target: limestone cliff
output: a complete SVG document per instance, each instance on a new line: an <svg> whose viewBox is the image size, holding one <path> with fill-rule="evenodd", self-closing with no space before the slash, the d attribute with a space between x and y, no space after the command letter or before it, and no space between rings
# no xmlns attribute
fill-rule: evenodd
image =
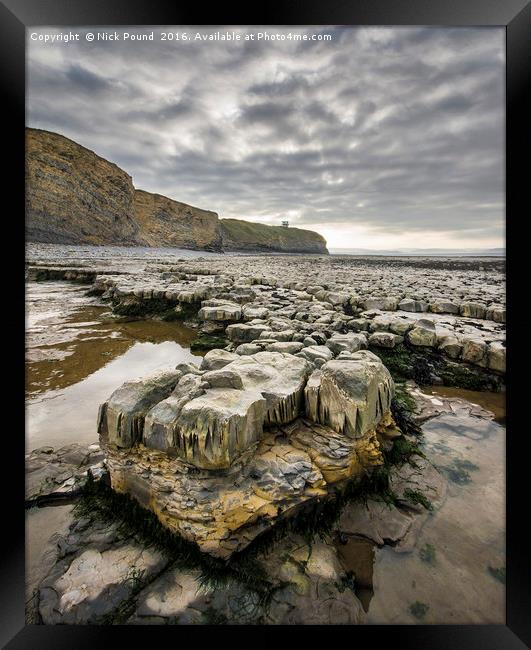
<svg viewBox="0 0 531 650"><path fill-rule="evenodd" d="M296 228L277 226L271 226L235 219L221 219L221 225L223 249L227 251L272 252L297 253L313 253L328 254L325 238L313 231Z"/></svg>
<svg viewBox="0 0 531 650"><path fill-rule="evenodd" d="M134 244L137 240L138 225L133 214L134 189L131 177L117 166L98 156L93 152L58 134L36 129L27 128L26 133L26 239L30 241L77 244Z"/></svg>
<svg viewBox="0 0 531 650"><path fill-rule="evenodd" d="M162 196L135 189L131 177L123 170L88 149L61 135L38 129L26 128L26 240L39 242L73 244L150 246L188 248L216 251L221 251L221 233L217 214L181 203Z"/></svg>
<svg viewBox="0 0 531 650"><path fill-rule="evenodd" d="M26 241L67 244L118 245L186 248L213 251L231 250L306 253L327 253L326 241L315 232L294 228L274 227L232 219L220 221L216 213L191 206L160 195L136 189L130 176L122 169L75 142L59 134L38 129L26 128Z"/></svg>
<svg viewBox="0 0 531 650"><path fill-rule="evenodd" d="M134 200L134 214L139 226L138 242L147 246L163 246L182 248L196 248L215 251L221 250L221 235L218 216L215 212L204 210L173 200L161 195L135 189Z"/></svg>

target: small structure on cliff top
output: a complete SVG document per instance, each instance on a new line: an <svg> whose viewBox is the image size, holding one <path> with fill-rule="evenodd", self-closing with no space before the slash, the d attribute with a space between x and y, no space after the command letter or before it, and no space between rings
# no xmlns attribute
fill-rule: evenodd
<svg viewBox="0 0 531 650"><path fill-rule="evenodd" d="M377 356L363 349L347 358L331 360L316 370L308 360L283 352L264 352L243 356L218 348L206 354L199 367L184 363L174 370L123 384L100 408L98 427L101 444L106 452L112 487L137 499L145 507L151 509L165 526L187 539L196 542L203 551L224 558L248 545L260 533L307 501L327 496L330 484L366 474L373 467L384 462L379 445L398 434L390 413L394 387L390 374Z"/></svg>

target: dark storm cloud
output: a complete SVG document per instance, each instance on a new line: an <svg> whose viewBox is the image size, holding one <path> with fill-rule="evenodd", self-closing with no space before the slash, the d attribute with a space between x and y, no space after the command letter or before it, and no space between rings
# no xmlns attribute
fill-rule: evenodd
<svg viewBox="0 0 531 650"><path fill-rule="evenodd" d="M65 73L65 77L71 88L91 93L106 90L112 87L112 82L103 77L84 68L83 66L75 64L69 66Z"/></svg>
<svg viewBox="0 0 531 650"><path fill-rule="evenodd" d="M333 34L332 42L158 42L141 42L81 42L52 45L29 41L28 125L62 133L123 167L134 179L136 186L220 212L220 216L258 219L275 224L286 214L294 225L360 227L383 233L417 233L438 231L445 236L457 239L502 240L504 206L504 37L502 28L316 28L315 32Z"/></svg>

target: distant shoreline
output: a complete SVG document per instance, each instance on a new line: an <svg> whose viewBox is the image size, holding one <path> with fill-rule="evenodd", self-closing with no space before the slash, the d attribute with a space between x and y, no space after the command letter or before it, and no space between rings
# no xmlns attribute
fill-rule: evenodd
<svg viewBox="0 0 531 650"><path fill-rule="evenodd" d="M372 251L356 249L336 249L328 247L330 255L338 255L362 257L427 257L476 258L506 258L505 250L499 252L489 251L464 251L460 250L452 251L430 252L424 251L412 252L394 251Z"/></svg>

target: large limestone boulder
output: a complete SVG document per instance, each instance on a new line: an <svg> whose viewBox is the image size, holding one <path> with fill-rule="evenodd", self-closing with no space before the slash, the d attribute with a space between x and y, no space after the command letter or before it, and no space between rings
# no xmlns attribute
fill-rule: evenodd
<svg viewBox="0 0 531 650"><path fill-rule="evenodd" d="M407 336L410 343L416 346L423 347L434 347L437 341L437 337L435 323L428 319L419 319L415 324L415 326L408 332Z"/></svg>
<svg viewBox="0 0 531 650"><path fill-rule="evenodd" d="M229 303L215 306L204 306L199 310L198 315L199 319L208 321L223 322L235 322L241 320L242 316L242 309L240 305Z"/></svg>
<svg viewBox="0 0 531 650"><path fill-rule="evenodd" d="M220 368L209 371L201 375L186 375L182 377L172 394L155 405L146 416L142 442L148 447L170 452L198 467L207 468L229 467L236 457L248 449L261 438L265 426L289 423L297 417L302 409L304 387L312 367L307 360L276 352L261 352L250 356L241 356Z"/></svg>
<svg viewBox="0 0 531 650"><path fill-rule="evenodd" d="M463 348L463 345L458 337L454 335L450 334L451 335L443 336L438 340L438 350L448 357L455 360L461 356Z"/></svg>
<svg viewBox="0 0 531 650"><path fill-rule="evenodd" d="M431 312L441 314L445 313L450 314L459 314L459 306L453 302L448 300L438 299L431 302L429 306Z"/></svg>
<svg viewBox="0 0 531 650"><path fill-rule="evenodd" d="M389 332L375 332L370 334L368 342L370 346L380 347L385 348L393 348L403 342L403 337L397 334Z"/></svg>
<svg viewBox="0 0 531 650"><path fill-rule="evenodd" d="M170 394L153 405L142 417L141 443L125 448L116 444L118 419L105 420L105 435L102 440L113 489L130 495L156 515L165 526L199 545L203 551L225 559L243 548L281 517L288 516L306 501L327 497L329 484L355 477L360 477L383 462L380 443L395 426L390 415L390 405L393 389L391 377L377 356L368 351L341 352L349 358L326 361L320 370L310 375L314 366L305 358L283 353L263 351L248 357L217 351L203 361L202 368L183 374ZM307 420L301 417L305 409Z"/></svg>
<svg viewBox="0 0 531 650"><path fill-rule="evenodd" d="M424 312L428 311L428 304L422 301L412 300L414 299L402 299L398 304L398 309L403 311L414 312Z"/></svg>
<svg viewBox="0 0 531 650"><path fill-rule="evenodd" d="M366 299L362 302L362 306L365 311L371 310L375 309L385 311L395 311L397 308L397 299L390 297L372 297Z"/></svg>
<svg viewBox="0 0 531 650"><path fill-rule="evenodd" d="M315 365L319 367L320 366L333 358L333 354L329 347L325 345L311 345L304 348L298 354L303 357L307 359Z"/></svg>
<svg viewBox="0 0 531 650"><path fill-rule="evenodd" d="M201 363L201 370L209 371L210 370L216 370L222 368L238 358L238 355L222 349L214 349L206 353Z"/></svg>
<svg viewBox="0 0 531 650"><path fill-rule="evenodd" d="M350 332L346 334L335 334L327 341L326 346L336 355L343 351L352 352L357 352L358 350L367 348L367 338L362 334Z"/></svg>
<svg viewBox="0 0 531 650"><path fill-rule="evenodd" d="M484 304L469 301L461 303L459 310L460 315L465 317L472 318L484 319L486 315L486 308Z"/></svg>
<svg viewBox="0 0 531 650"><path fill-rule="evenodd" d="M363 437L368 431L376 427L384 415L389 412L394 391L394 383L388 370L377 356L367 351L361 351L346 359L329 361L311 375L305 390L306 415L311 420L330 427L335 431L343 433L353 438Z"/></svg>
<svg viewBox="0 0 531 650"><path fill-rule="evenodd" d="M243 308L243 319L246 321L257 319L267 319L270 313L269 309L265 307L255 306L248 306Z"/></svg>
<svg viewBox="0 0 531 650"><path fill-rule="evenodd" d="M229 340L235 343L249 343L254 340L259 338L262 332L267 332L271 329L269 326L262 324L240 323L230 324L226 329L226 333Z"/></svg>
<svg viewBox="0 0 531 650"><path fill-rule="evenodd" d="M488 319L498 323L506 323L506 309L502 305L494 304L490 304L486 312L486 319Z"/></svg>
<svg viewBox="0 0 531 650"><path fill-rule="evenodd" d="M504 344L500 341L496 341L489 344L487 352L487 364L490 369L503 373L506 371L506 349Z"/></svg>
<svg viewBox="0 0 531 650"><path fill-rule="evenodd" d="M304 345L302 342L290 341L283 342L279 341L280 342L271 343L267 345L266 350L274 352L283 352L291 354L295 354L299 352L303 349Z"/></svg>
<svg viewBox="0 0 531 650"><path fill-rule="evenodd" d="M170 395L182 374L179 370L157 373L147 377L125 383L112 394L108 401L100 406L98 417L98 432L104 443L114 444L120 447L130 447L141 440L145 415L151 407Z"/></svg>
<svg viewBox="0 0 531 650"><path fill-rule="evenodd" d="M478 337L468 336L464 336L463 341L462 359L466 362L478 365L485 365L484 362L487 352L487 345L485 341Z"/></svg>

